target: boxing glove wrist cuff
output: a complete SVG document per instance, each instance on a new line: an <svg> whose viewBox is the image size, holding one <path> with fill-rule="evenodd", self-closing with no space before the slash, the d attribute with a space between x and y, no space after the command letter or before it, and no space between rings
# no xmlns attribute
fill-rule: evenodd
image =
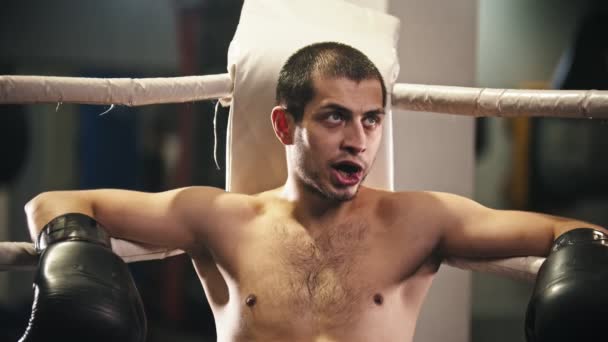
<svg viewBox="0 0 608 342"><path fill-rule="evenodd" d="M554 252L562 248L570 245L579 244L592 243L597 244L608 245L608 235L601 231L591 228L577 228L566 232L561 235L555 240L553 245L552 252Z"/></svg>
<svg viewBox="0 0 608 342"><path fill-rule="evenodd" d="M104 246L110 248L110 237L102 226L94 219L86 215L79 213L68 213L55 218L45 225L39 234L35 244L36 250L40 254L47 246L60 241L86 241L103 245Z"/></svg>

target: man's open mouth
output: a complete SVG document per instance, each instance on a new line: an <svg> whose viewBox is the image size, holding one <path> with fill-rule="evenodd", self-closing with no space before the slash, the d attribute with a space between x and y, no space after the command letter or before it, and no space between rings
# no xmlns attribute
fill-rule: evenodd
<svg viewBox="0 0 608 342"><path fill-rule="evenodd" d="M363 169L362 168L361 166L355 163L351 162L340 162L333 165L333 167L337 170L347 175L354 174L359 172Z"/></svg>
<svg viewBox="0 0 608 342"><path fill-rule="evenodd" d="M363 167L357 163L349 161L344 161L333 164L332 166L335 171L335 175L336 181L342 185L353 185L359 182L362 177Z"/></svg>

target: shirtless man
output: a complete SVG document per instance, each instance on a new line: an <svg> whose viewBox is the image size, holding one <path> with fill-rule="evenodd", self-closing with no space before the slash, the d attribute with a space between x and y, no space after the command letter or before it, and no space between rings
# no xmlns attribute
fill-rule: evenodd
<svg viewBox="0 0 608 342"><path fill-rule="evenodd" d="M321 43L306 47L292 56L282 69L277 90L277 103L270 116L278 140L285 146L288 174L284 186L254 195L242 195L208 187L189 187L154 194L120 190L62 191L42 193L25 206L32 239L53 218L66 213L83 213L97 220L111 236L150 244L182 249L190 256L203 285L216 321L218 341L412 341L419 311L442 259L449 256L470 257L546 256L556 236L576 227L602 228L585 222L527 212L493 210L468 199L447 193L425 192L387 192L360 185L373 164L380 142L387 94L381 75L373 64L359 51L338 43Z"/></svg>

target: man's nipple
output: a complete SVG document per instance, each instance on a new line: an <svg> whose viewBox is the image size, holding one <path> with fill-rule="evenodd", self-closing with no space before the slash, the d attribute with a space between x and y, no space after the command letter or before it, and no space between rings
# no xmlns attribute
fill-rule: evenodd
<svg viewBox="0 0 608 342"><path fill-rule="evenodd" d="M257 297L254 294L249 294L245 300L245 304L249 307L253 307L256 303L257 301Z"/></svg>
<svg viewBox="0 0 608 342"><path fill-rule="evenodd" d="M384 299L382 295L378 293L374 295L373 298L374 303L379 306L383 304Z"/></svg>

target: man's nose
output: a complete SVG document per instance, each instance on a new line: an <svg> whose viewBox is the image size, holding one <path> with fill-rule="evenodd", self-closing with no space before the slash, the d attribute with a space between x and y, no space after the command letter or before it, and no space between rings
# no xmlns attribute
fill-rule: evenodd
<svg viewBox="0 0 608 342"><path fill-rule="evenodd" d="M342 148L353 154L358 154L363 152L366 150L366 146L367 138L364 127L361 123L354 122L346 126Z"/></svg>

